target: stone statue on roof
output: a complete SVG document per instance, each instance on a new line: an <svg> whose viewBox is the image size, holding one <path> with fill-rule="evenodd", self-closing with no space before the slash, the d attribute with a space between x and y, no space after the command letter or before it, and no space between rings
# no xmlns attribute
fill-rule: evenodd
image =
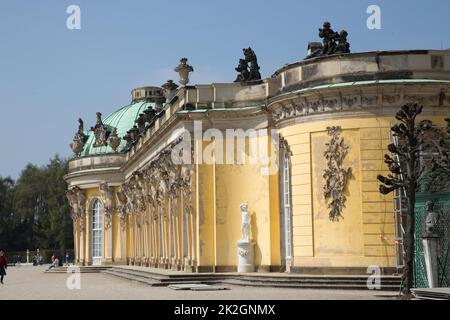
<svg viewBox="0 0 450 320"><path fill-rule="evenodd" d="M103 124L102 119L102 115L99 111L96 114L97 119L95 127L91 127L91 131L94 131L95 138L95 142L94 147L98 147L107 146L107 140L110 132L108 132L107 127Z"/></svg>
<svg viewBox="0 0 450 320"><path fill-rule="evenodd" d="M71 144L70 143L70 147L75 155L78 156L82 151L87 140L87 136L84 133L84 123L83 121L80 117L78 120L79 123L78 130L75 135Z"/></svg>
<svg viewBox="0 0 450 320"><path fill-rule="evenodd" d="M306 59L309 59L317 57L330 55L335 54L341 54L350 53L350 45L347 40L348 35L347 31L343 30L339 33L334 31L331 27L331 23L327 21L323 23L323 28L319 28L319 37L323 39L322 42L322 47L316 49L307 56Z"/></svg>
<svg viewBox="0 0 450 320"><path fill-rule="evenodd" d="M258 64L257 57L255 53L251 47L243 48L244 59L239 59L239 65L234 69L239 73L235 82L245 82L250 81L261 80L260 68Z"/></svg>

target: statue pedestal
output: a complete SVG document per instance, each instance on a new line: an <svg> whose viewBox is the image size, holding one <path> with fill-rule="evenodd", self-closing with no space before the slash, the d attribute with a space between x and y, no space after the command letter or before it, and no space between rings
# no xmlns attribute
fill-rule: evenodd
<svg viewBox="0 0 450 320"><path fill-rule="evenodd" d="M430 235L422 238L423 243L423 248L428 284L429 288L435 288L439 286L438 279L438 249L439 239L437 235Z"/></svg>
<svg viewBox="0 0 450 320"><path fill-rule="evenodd" d="M244 273L255 272L254 257L254 247L256 243L251 241L239 240L237 243L238 266L238 272L240 273Z"/></svg>

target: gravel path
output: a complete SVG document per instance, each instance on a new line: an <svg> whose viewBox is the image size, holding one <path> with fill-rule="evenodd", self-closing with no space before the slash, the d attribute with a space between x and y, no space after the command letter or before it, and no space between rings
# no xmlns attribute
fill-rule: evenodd
<svg viewBox="0 0 450 320"><path fill-rule="evenodd" d="M186 291L177 291L164 287L153 287L119 278L106 274L81 274L81 290L69 290L66 284L69 274L44 274L45 267L37 267L23 266L21 267L11 267L7 270L8 274L5 278L5 284L0 286L0 300L15 300L19 299L32 300L53 300L57 299L66 300L110 300L115 299L150 300L232 300L328 300L392 299L396 292L370 291L330 290L300 289L268 288L228 286L231 290L202 292Z"/></svg>

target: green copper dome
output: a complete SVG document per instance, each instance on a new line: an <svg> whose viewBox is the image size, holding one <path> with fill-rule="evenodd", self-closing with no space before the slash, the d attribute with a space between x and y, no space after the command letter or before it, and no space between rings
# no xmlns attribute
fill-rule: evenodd
<svg viewBox="0 0 450 320"><path fill-rule="evenodd" d="M130 129L135 125L135 121L141 113L148 108L155 108L155 102L139 101L139 102L135 102L116 111L104 119L103 123L107 128L108 131L113 132L114 129L117 129L117 133L121 140L120 146L118 147L117 152L115 152L108 146L95 147L95 136L93 131L88 131L84 133L89 137L88 138L82 152L78 156L82 157L113 153L118 153L123 152L126 147L127 142L123 138Z"/></svg>

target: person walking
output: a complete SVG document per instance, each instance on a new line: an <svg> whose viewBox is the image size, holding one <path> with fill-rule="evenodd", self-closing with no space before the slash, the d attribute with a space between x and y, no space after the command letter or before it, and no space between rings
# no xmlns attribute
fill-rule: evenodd
<svg viewBox="0 0 450 320"><path fill-rule="evenodd" d="M7 262L4 251L0 249L0 283L3 284L4 276L6 276Z"/></svg>

